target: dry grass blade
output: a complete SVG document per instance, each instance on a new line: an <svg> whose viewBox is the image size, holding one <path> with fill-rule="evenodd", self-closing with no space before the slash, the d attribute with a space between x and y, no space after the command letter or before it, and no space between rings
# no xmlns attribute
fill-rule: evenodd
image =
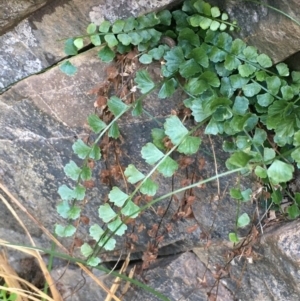
<svg viewBox="0 0 300 301"><path fill-rule="evenodd" d="M127 281L123 289L122 290L122 296L124 296L127 292L129 288L131 283L128 281ZM128 277L128 278L132 279L135 273L136 265L130 270Z"/></svg>
<svg viewBox="0 0 300 301"><path fill-rule="evenodd" d="M111 289L110 291L114 293L115 293L120 285L121 281L122 280L118 277L116 277L116 278L112 286L111 285ZM126 258L126 259L123 264L121 268L119 273L122 274L126 269L127 268L130 261L130 253L129 253ZM105 301L109 301L111 300L111 296L107 296L105 300Z"/></svg>
<svg viewBox="0 0 300 301"><path fill-rule="evenodd" d="M56 301L49 296L44 293L33 285L27 281L17 276L12 276L14 275L7 276L6 274L0 273L0 277L7 277L14 281L19 283L19 287L6 287L0 286L0 290L1 289L8 291L12 293L16 293L20 299L16 299L18 300L25 301L30 300L41 301L42 299L50 301ZM20 284L24 285L23 286L29 288L25 290L21 288Z"/></svg>
<svg viewBox="0 0 300 301"><path fill-rule="evenodd" d="M15 205L27 215L49 238L51 240L59 247L64 251L67 253L69 253L67 249L49 232L42 224L42 223L38 221L35 217L31 215L25 207L14 197L4 185L0 183L0 189L2 189L5 193ZM27 229L26 228L25 232L28 233ZM0 196L1 198L1 194Z"/></svg>
<svg viewBox="0 0 300 301"><path fill-rule="evenodd" d="M104 290L105 290L108 295L110 298L111 301L112 297L115 301L121 301L118 297L114 295L114 292L113 292L106 287L89 269L83 265L82 264L78 264L86 273L89 276Z"/></svg>
<svg viewBox="0 0 300 301"><path fill-rule="evenodd" d="M44 262L43 261L39 252L39 251L24 247L20 246L12 245L8 242L0 239L0 245L12 248L28 254L35 257L38 261L43 272L46 280L49 285L53 299L44 298L50 300L61 301L63 300L61 296L57 290ZM35 217L30 214L27 210L9 191L5 186L0 183L0 187L11 200L39 227L49 238L51 240L60 248L67 254L69 254L69 251L48 231ZM80 263L76 264L89 276L112 298L116 301L121 301L118 297L113 294L88 268ZM0 194L0 198L18 221L28 236L33 246L36 246L30 234L27 229L14 210L10 205L6 199Z"/></svg>
<svg viewBox="0 0 300 301"><path fill-rule="evenodd" d="M7 284L8 288L22 289L19 283L14 277L17 277L17 275L13 268L9 264L5 255L3 251L1 255L0 253L0 276L3 278L5 283ZM29 300L25 297L23 299L21 296L17 295L17 297L15 301L25 301ZM7 288L5 288L3 289L7 291Z"/></svg>
<svg viewBox="0 0 300 301"><path fill-rule="evenodd" d="M36 255L34 255L37 259L46 281L48 284L51 291L52 296L55 301L63 301L62 297L58 291L50 274L39 252L40 251L33 250L31 251ZM32 246L36 246L28 230L24 224L15 211L6 199L1 195L0 194L0 198L24 230L28 237L32 245ZM2 184L0 184L0 188L6 193L8 192L9 198L10 196L14 199L15 199L9 192ZM22 206L26 211L27 213L27 210Z"/></svg>

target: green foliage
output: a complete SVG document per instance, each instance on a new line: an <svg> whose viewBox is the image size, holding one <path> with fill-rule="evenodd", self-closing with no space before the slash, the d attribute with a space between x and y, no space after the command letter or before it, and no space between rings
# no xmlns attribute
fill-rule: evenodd
<svg viewBox="0 0 300 301"><path fill-rule="evenodd" d="M60 65L60 70L66 74L70 76L74 75L77 71L77 69L71 62L67 60L68 61L66 61Z"/></svg>
<svg viewBox="0 0 300 301"><path fill-rule="evenodd" d="M142 94L145 94L151 91L155 86L155 84L150 77L149 73L145 70L140 70L142 71L138 71L136 76L135 81L137 84L137 86L140 90Z"/></svg>
<svg viewBox="0 0 300 301"><path fill-rule="evenodd" d="M13 292L12 294L11 292L4 290L6 289L0 289L0 301L14 301L18 299L18 295L17 294ZM7 287L9 287L5 284L2 286Z"/></svg>
<svg viewBox="0 0 300 301"><path fill-rule="evenodd" d="M129 164L124 172L128 184L128 191L114 185L108 194L108 202L98 208L98 216L104 224L103 229L98 225L91 226L89 234L97 242L94 248L85 243L81 248L82 254L87 257L90 265L96 265L100 263L97 253L100 249L113 250L116 244L115 235L122 236L127 229L126 221L130 218L136 218L144 209L134 202L136 196L141 194L160 199L156 196L159 186L153 175L156 171L165 177L172 177L179 168L178 162L171 154L175 152L186 155L196 154L200 148L202 140L193 133L201 126L205 126L204 134L215 135L225 135L230 138L225 142L223 148L231 154L226 161L226 167L233 172L237 169L243 173L253 172L269 190L271 200L275 206L279 207L283 198L287 183L293 178L294 166L300 166L300 72L295 71L291 72L286 64L282 63L273 66L271 58L239 39L233 39L225 30L232 30L237 27L235 22L230 22L227 14L201 0L185 0L181 9L171 12L167 10L138 17L130 17L125 20L117 20L112 24L106 20L98 26L89 23L87 30L89 41L99 48L98 57L105 62L111 62L116 56L117 52L126 53L135 47L139 52L138 59L141 64L147 65L156 60L161 62L162 81L158 84L154 82L147 70L136 71L134 82L141 95L134 103L130 104L115 96L111 96L107 102L108 109L114 118L108 125L95 114L88 116L88 125L96 137L90 145L79 139L72 146L75 155L84 162L80 167L72 160L64 167L65 175L75 182L74 189L64 185L59 187L58 192L62 200L57 207L59 214L69 222L67 226L56 225L56 234L63 237L71 236L76 232L72 222L80 216L80 207L77 203L85 198L85 190L83 182L92 179L92 172L88 165L89 160L100 160L101 156L99 142L105 134L114 139L120 138L122 131L118 125L117 120L130 110L133 116L140 116L143 111L142 99L157 88L158 98L164 99L173 95L177 89L182 89L188 95L184 102L198 124L190 129L178 116L168 116L162 127L152 129L152 142L148 142L141 148L141 156L151 168L151 172L141 172L134 164ZM229 240L234 243L239 242L238 229L248 226L251 221L247 213L239 213L240 204L252 200L252 191L248 189L232 188L230 192L231 197L237 201L237 215L235 223L235 232L229 233ZM84 45L82 36L66 40L65 52L68 56L77 54ZM300 194L291 195L293 204L287 209L287 216L292 219L300 215ZM60 66L62 71L69 75L75 74L77 68L67 61ZM164 144L165 139L169 140L171 147ZM171 43L163 42L171 39Z"/></svg>

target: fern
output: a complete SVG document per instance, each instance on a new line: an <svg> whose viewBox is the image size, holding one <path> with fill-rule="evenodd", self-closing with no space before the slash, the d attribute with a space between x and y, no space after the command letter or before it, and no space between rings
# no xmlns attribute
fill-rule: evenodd
<svg viewBox="0 0 300 301"><path fill-rule="evenodd" d="M100 26L89 24L87 28L87 35L68 39L65 44L65 54L76 55L83 46L86 38L99 49L98 56L103 62L110 62L116 57L116 53L125 54L137 48L139 62L146 65L156 61L162 62L161 73L163 78L160 83L155 83L145 69L136 72L134 81L142 96L130 103L124 101L126 97L111 96L106 105L112 117L108 125L95 114L88 116L88 123L93 133L98 136L89 146L80 139L73 144L73 151L83 162L81 167L71 160L65 167L65 174L77 183L72 188L62 185L58 191L62 201L57 207L59 214L70 222L65 226L57 225L55 231L61 237L73 236L76 230L71 221L80 217L80 208L78 204L85 196L85 188L81 182L91 179L92 171L88 165L89 160L101 160L101 152L99 142L107 135L112 139L119 139L120 131L117 120L130 110L133 116L139 116L144 110L141 100L158 88L158 97L162 99L172 96L179 88L187 94L184 104L191 113L198 124L192 128L187 128L182 120L175 116L168 117L161 128L154 128L152 132L153 140L142 147L141 156L151 167L151 171L145 174L132 164L128 165L124 172L127 181L135 187L132 191L125 192L119 187L114 186L108 194L109 202L99 207L98 214L105 226L103 230L99 225L91 225L89 235L98 242L94 249L86 243L81 246L82 254L88 258L90 265L97 265L101 262L97 256L100 250L113 250L116 244L115 235L123 236L127 228L126 221L130 218L135 218L150 206L140 207L132 201L138 193L153 197L152 205L168 196L157 196L159 185L153 176L156 171L165 177L172 177L178 169L178 162L170 155L175 152L190 156L197 153L201 145L201 139L194 134L199 127L205 126L205 135L228 135L233 140L224 142L223 149L232 153L225 164L230 171L222 176L235 172L246 172L253 171L270 189L271 199L275 205L280 205L284 185L293 178L294 165L300 165L300 96L300 72L290 71L287 65L283 63L273 65L271 58L239 39L233 39L225 30L233 30L238 27L235 22L230 22L227 14L201 0L186 0L180 10L171 11L165 10L111 23L105 20ZM237 229L249 225L250 219L246 213L241 213L236 219L236 231L229 234L229 239L233 242L238 242ZM232 188L231 195L238 203L251 200L251 190L241 191L237 188ZM299 204L299 194L292 196L293 205L288 209L288 216L293 219L300 215ZM67 59L61 66L61 70L69 75L73 75L77 69ZM268 138L269 130L274 132L273 142ZM164 145L165 138L170 142L170 148ZM172 43L164 43L163 37L170 39ZM275 152L272 143L278 146Z"/></svg>

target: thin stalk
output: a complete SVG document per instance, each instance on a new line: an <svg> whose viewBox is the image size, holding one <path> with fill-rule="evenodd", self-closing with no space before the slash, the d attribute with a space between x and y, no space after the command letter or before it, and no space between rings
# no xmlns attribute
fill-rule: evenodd
<svg viewBox="0 0 300 301"><path fill-rule="evenodd" d="M111 233L106 242L109 241L122 225L124 223L130 219L130 217L135 215L149 208L156 203L174 195L175 194L197 187L198 187L210 181L212 181L225 176L245 170L245 167L241 167L243 168L240 168L225 172L221 174L216 175L205 180L203 180L185 187L170 192L164 195L153 200L145 205L141 207L136 211L131 214L131 215L124 219L123 223L120 224L113 233ZM97 255L97 253L93 253L93 256Z"/></svg>
<svg viewBox="0 0 300 301"><path fill-rule="evenodd" d="M54 258L52 254L50 254L49 260L47 268L49 272L52 270L53 264L53 260ZM46 295L48 294L48 290L49 286L48 282L45 282L44 288L43 291ZM54 241L52 241L51 246L51 251L54 252L56 248L56 245ZM45 301L45 300L43 297L41 301ZM54 231L54 235L56 238L56 235Z"/></svg>
<svg viewBox="0 0 300 301"><path fill-rule="evenodd" d="M250 2L258 4L269 8L283 15L295 23L300 26L300 22L291 16L284 12L270 5L263 3L259 1L251 0L241 0L245 2Z"/></svg>
<svg viewBox="0 0 300 301"><path fill-rule="evenodd" d="M137 280L128 277L123 274L119 274L118 272L112 271L110 269L106 268L103 266L97 266L92 269L96 269L120 278L133 284L151 293L163 301L171 301L171 300L163 295L152 288L144 284ZM16 246L40 251L46 254L50 254L54 257L61 258L76 264L78 263L83 265L88 266L86 261L79 258L76 258L72 256L65 254L46 249L35 247L28 246L24 246L19 244L5 243L5 245L10 246Z"/></svg>

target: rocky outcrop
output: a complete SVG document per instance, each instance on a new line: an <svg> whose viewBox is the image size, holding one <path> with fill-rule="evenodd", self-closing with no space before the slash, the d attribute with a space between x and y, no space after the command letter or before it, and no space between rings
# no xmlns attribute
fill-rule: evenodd
<svg viewBox="0 0 300 301"><path fill-rule="evenodd" d="M258 48L260 52L268 54L272 59L274 64L284 60L300 50L300 42L298 38L300 33L300 8L298 0L285 0L263 1L265 2L255 1L213 0L209 2L217 5L229 14L231 20L236 20L240 28L239 32L233 33L234 37L239 37L249 44ZM279 12L281 10L283 14Z"/></svg>
<svg viewBox="0 0 300 301"><path fill-rule="evenodd" d="M111 20L159 8L171 1L127 1L125 6L123 1L74 0L70 1L52 1L25 18L29 11L18 14L14 21L23 19L13 28L9 30L3 24L2 29L7 32L0 37L0 88L2 92L0 98L0 179L31 213L50 231L61 219L55 210L59 199L57 189L62 184L69 184L62 167L71 160L75 160L71 146L78 137L87 137L86 116L93 112L95 97L88 92L104 79L106 66L97 59L97 49L87 49L71 60L80 69L76 75L69 77L62 73L57 65L65 56L61 39L82 34L90 21L98 23L105 19ZM220 268L227 264L226 252L231 249L227 245L228 233L235 229L236 203L229 196L228 190L237 180L236 175L220 179L219 193L217 183L209 183L195 190L196 201L190 208L189 218L178 218L178 212L183 213L187 209L180 194L174 199L166 199L158 205L169 209L163 219L157 212L162 209L156 206L141 215L131 233L132 258L140 261L149 241L154 242L157 237L153 236L153 224L160 224L159 260L143 272L149 284L173 300L184 298L188 300L205 300L210 296L212 301L217 288L210 291L220 272ZM222 273L218 290L220 300L232 300L236 297L242 300L298 300L299 268L298 232L299 222L295 221L262 236L261 242L246 260L242 253L235 253L230 265L231 269ZM299 42L295 38L300 29L294 26L286 17L276 14L276 20L273 10L250 3L230 1L221 4L231 17L237 19L243 30L237 34L270 55L274 61L280 61L300 49ZM150 131L153 125L152 119L144 116L138 120L126 115L121 121L124 154L119 160L124 167L131 161L142 168L146 168L140 161L140 149L150 138ZM222 139L203 139L201 151L192 169L197 169L196 176L205 179L215 174L215 164L212 148L216 153L219 174L225 170L226 154L221 151ZM90 224L100 221L96 209L105 200L109 188L102 183L99 175L100 171L107 168L102 160L94 171L95 186L89 189L88 200L83 213L90 218ZM26 244L26 239L4 205L0 201L0 237L13 242ZM146 99L145 106L148 112L155 114L161 122L170 114L172 109L179 107L182 101L180 93L162 103L154 93ZM183 169L176 176L174 183L167 179L159 179L161 194L181 186L187 171ZM42 231L18 209L29 231L43 247L49 247ZM130 251L124 247L124 241L120 239L115 254L102 254L103 261L117 261L121 252L123 257ZM66 280L60 284L72 292L73 286L79 281L77 269L65 272ZM124 300L157 300L134 288L127 293ZM104 299L89 279L85 288L89 293L89 299ZM299 6L290 0L282 9L296 17ZM250 202L244 204L241 209L252 215L258 209ZM59 263L53 270L53 275L58 278L63 270ZM78 234L81 239L87 240L87 229L83 228ZM81 290L75 297L82 301L87 292ZM44 1L35 1L34 8L38 8ZM251 186L251 179L246 183L240 183L246 187ZM71 242L62 240L67 246Z"/></svg>

